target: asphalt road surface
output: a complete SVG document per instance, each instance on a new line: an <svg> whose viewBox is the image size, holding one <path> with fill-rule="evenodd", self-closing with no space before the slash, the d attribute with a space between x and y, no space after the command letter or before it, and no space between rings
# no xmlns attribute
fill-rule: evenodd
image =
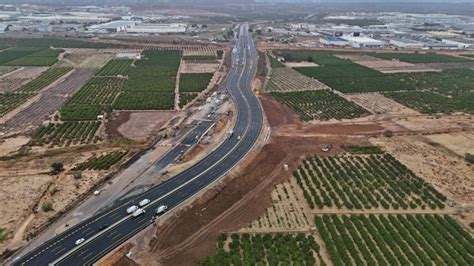
<svg viewBox="0 0 474 266"><path fill-rule="evenodd" d="M251 90L251 81L255 73L257 64L257 58L254 44L248 32L248 26L243 24L240 28L239 37L236 41L232 56L233 64L228 77L224 85L230 94L237 108L237 120L233 130L233 135L225 140L219 147L194 165L170 179L127 201L119 202L113 206L102 211L49 240L24 256L13 262L13 265L90 265L119 245L150 225L155 215L156 208L162 205L168 206L168 212L224 175L230 170L252 149L260 134L263 123L263 115L261 106L258 100ZM146 198L152 201L144 207L147 213L135 218L125 212L127 207ZM84 242L78 246L74 243L81 238L85 238Z"/></svg>

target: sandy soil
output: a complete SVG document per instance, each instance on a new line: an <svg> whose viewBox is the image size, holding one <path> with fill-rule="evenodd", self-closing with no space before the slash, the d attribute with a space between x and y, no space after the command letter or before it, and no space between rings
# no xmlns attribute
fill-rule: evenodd
<svg viewBox="0 0 474 266"><path fill-rule="evenodd" d="M117 131L122 135L127 138L132 140L141 142L146 141L153 132L161 127L170 119L176 114L172 111L145 111L141 112L129 112L129 119L119 126L118 125Z"/></svg>
<svg viewBox="0 0 474 266"><path fill-rule="evenodd" d="M345 98L346 98L365 108L366 109L375 114L380 114L403 115L415 115L419 113L411 109L404 106L393 100L386 97L379 93L359 93L355 94L345 94Z"/></svg>
<svg viewBox="0 0 474 266"><path fill-rule="evenodd" d="M305 76L293 69L284 67L278 68L272 68L270 75L270 79L266 84L265 91L271 92L275 91L278 92L299 91L308 90L312 90L329 89L329 87L315 79L310 78Z"/></svg>
<svg viewBox="0 0 474 266"><path fill-rule="evenodd" d="M353 62L369 68L373 69L382 73L404 73L421 72L440 71L435 69L426 67L426 66L415 64L399 61L384 60L367 55L353 54L341 54L336 56L342 59L352 60Z"/></svg>
<svg viewBox="0 0 474 266"><path fill-rule="evenodd" d="M183 60L180 66L180 72L183 73L212 73L216 71L217 71L220 65L219 63L200 63L189 61L187 61Z"/></svg>
<svg viewBox="0 0 474 266"><path fill-rule="evenodd" d="M37 203L52 180L52 177L48 175L25 175L3 176L3 172L0 177L0 202L2 202L0 209L0 228L5 228L9 232L13 234L21 224L21 221L30 215ZM0 244L0 253L5 246L1 245ZM8 245L8 241L3 244Z"/></svg>
<svg viewBox="0 0 474 266"><path fill-rule="evenodd" d="M43 72L49 68L47 67L22 67L20 68L0 77L0 92L8 92L13 91L37 77Z"/></svg>
<svg viewBox="0 0 474 266"><path fill-rule="evenodd" d="M474 154L474 132L469 132L456 133L446 134L441 134L425 136L432 141L438 143L461 157L464 157L466 153Z"/></svg>
<svg viewBox="0 0 474 266"><path fill-rule="evenodd" d="M422 137L416 136L402 136L404 137L382 138L373 138L369 140L374 144L379 145L385 149L406 165L421 177L432 184L449 198L454 200L460 204L473 206L474 200L474 166L467 164L464 159L442 148L438 145L434 145L429 141Z"/></svg>
<svg viewBox="0 0 474 266"><path fill-rule="evenodd" d="M19 68L20 67L14 66L0 66L0 78L1 78L5 75L6 75L12 71L13 71Z"/></svg>
<svg viewBox="0 0 474 266"><path fill-rule="evenodd" d="M446 115L442 116L418 116L403 118L396 118L391 121L402 127L408 129L412 131L435 132L440 133L444 132L463 131L470 130L474 129L474 117L471 115Z"/></svg>
<svg viewBox="0 0 474 266"><path fill-rule="evenodd" d="M298 67L315 67L319 66L319 65L313 62L308 62L304 61L306 62L286 62L285 64L286 66L291 68Z"/></svg>
<svg viewBox="0 0 474 266"><path fill-rule="evenodd" d="M95 49L81 49L75 48L77 49L67 49L64 55L58 63L57 62L58 66L68 66L84 68L96 68L96 69L100 68L104 65L111 59L115 56L111 53L110 53L105 50L104 51Z"/></svg>
<svg viewBox="0 0 474 266"><path fill-rule="evenodd" d="M30 138L29 138L25 136L19 136L17 137L8 138L4 139L0 139L0 156L5 156L16 151L29 142Z"/></svg>

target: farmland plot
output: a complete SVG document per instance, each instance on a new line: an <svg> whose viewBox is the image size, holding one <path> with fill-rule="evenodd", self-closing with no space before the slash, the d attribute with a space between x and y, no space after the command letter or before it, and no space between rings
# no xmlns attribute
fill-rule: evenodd
<svg viewBox="0 0 474 266"><path fill-rule="evenodd" d="M265 87L265 91L272 92L280 92L301 91L312 90L329 89L326 85L312 78L310 78L292 69L284 67L279 67L273 69L271 73L270 78Z"/></svg>
<svg viewBox="0 0 474 266"><path fill-rule="evenodd" d="M125 91L119 95L117 99L113 105L113 109L120 110L170 110L174 109L174 97L175 97L173 92L131 92Z"/></svg>
<svg viewBox="0 0 474 266"><path fill-rule="evenodd" d="M83 104L100 105L108 105L112 104L117 95L122 91L125 79L116 78L100 77L93 77L82 87L80 91L75 94L67 103L69 105Z"/></svg>
<svg viewBox="0 0 474 266"><path fill-rule="evenodd" d="M315 217L316 227L324 243L326 249L334 265L433 265L472 265L474 261L474 238L452 218L447 215L387 215L370 215L324 215Z"/></svg>
<svg viewBox="0 0 474 266"><path fill-rule="evenodd" d="M113 59L107 63L96 75L97 76L115 76L122 75L122 76L126 75L127 70L134 60L130 59Z"/></svg>
<svg viewBox="0 0 474 266"><path fill-rule="evenodd" d="M42 47L42 49L51 47L64 48L105 48L118 46L112 44L98 43L90 42L79 40L66 39L48 38L2 38L0 41L0 45L14 46L23 47Z"/></svg>
<svg viewBox="0 0 474 266"><path fill-rule="evenodd" d="M1 93L0 96L0 117L5 115L7 113L23 103L32 96L28 95L30 94L18 93Z"/></svg>
<svg viewBox="0 0 474 266"><path fill-rule="evenodd" d="M50 66L54 64L58 61L58 55L63 52L64 52L64 50L58 49L45 49L25 56L5 63L5 65L18 66Z"/></svg>
<svg viewBox="0 0 474 266"><path fill-rule="evenodd" d="M208 86L213 76L213 73L183 73L180 75L179 90L181 92L200 92L206 89Z"/></svg>
<svg viewBox="0 0 474 266"><path fill-rule="evenodd" d="M73 95L93 74L95 70L85 69L76 69L67 77L59 83L46 90L39 92L39 99L35 101L19 112L15 114L4 123L4 129L17 132L18 131L26 130L31 126L39 126L48 117L54 114L67 100L69 95ZM33 93L28 93L29 95Z"/></svg>
<svg viewBox="0 0 474 266"><path fill-rule="evenodd" d="M396 60L385 60L367 55L359 54L344 54L340 55L336 55L338 58L350 60L358 64L378 71L385 74L392 73L402 73L406 72L408 73L419 72L436 71L440 71L421 65L417 65L410 63L400 61Z"/></svg>
<svg viewBox="0 0 474 266"><path fill-rule="evenodd" d="M318 209L331 208L357 210L368 209L415 209L420 208L441 209L445 208L446 197L439 192L389 154L374 154L370 155L355 155L323 158L313 157L306 159L303 163L293 174L302 190L309 207Z"/></svg>
<svg viewBox="0 0 474 266"><path fill-rule="evenodd" d="M217 248L218 248L216 255L207 257L197 264L203 266L212 265L307 265L325 265L320 254L320 246L312 235L298 234L294 235L290 234L257 234L253 235L247 234L232 234L227 242L227 235L221 235L218 240Z"/></svg>
<svg viewBox="0 0 474 266"><path fill-rule="evenodd" d="M127 153L126 151L117 151L109 153L99 156L90 158L85 162L81 163L75 166L72 170L76 171L89 170L107 170L121 160Z"/></svg>
<svg viewBox="0 0 474 266"><path fill-rule="evenodd" d="M358 93L354 94L345 94L346 98L352 101L370 111L375 114L391 114L395 115L412 114L417 114L417 112L391 99L386 97L379 93Z"/></svg>
<svg viewBox="0 0 474 266"><path fill-rule="evenodd" d="M86 143L92 141L94 137L96 132L100 126L101 122L97 121L83 122L85 121L76 122L70 121L72 122L53 123L39 127L33 136L33 140L34 144L42 144L51 143L55 145L61 145L67 143Z"/></svg>
<svg viewBox="0 0 474 266"><path fill-rule="evenodd" d="M12 92L16 90L22 86L36 78L42 73L48 69L44 67L22 67L1 77L0 78L0 92Z"/></svg>
<svg viewBox="0 0 474 266"><path fill-rule="evenodd" d="M36 47L13 47L8 49L7 49L0 52L0 65L4 65L7 64L12 61L23 57L45 49L46 48Z"/></svg>
<svg viewBox="0 0 474 266"><path fill-rule="evenodd" d="M469 61L469 59L447 55L441 54L429 53L423 54L425 53L371 53L370 55L381 59L390 60L398 60L410 63L437 63L460 62L464 62Z"/></svg>
<svg viewBox="0 0 474 266"><path fill-rule="evenodd" d="M369 115L370 113L361 107L351 102L346 100L338 95L326 90L320 90L316 91L305 91L281 93L279 92L273 92L272 95L274 97L279 101L293 109L303 122L304 121L319 120L324 121L332 119L349 119Z"/></svg>

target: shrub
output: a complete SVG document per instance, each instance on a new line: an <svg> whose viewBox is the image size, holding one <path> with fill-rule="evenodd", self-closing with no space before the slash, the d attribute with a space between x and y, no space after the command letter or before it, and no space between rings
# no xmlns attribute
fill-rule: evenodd
<svg viewBox="0 0 474 266"><path fill-rule="evenodd" d="M466 161L468 161L470 163L474 163L474 154L466 153L465 156Z"/></svg>
<svg viewBox="0 0 474 266"><path fill-rule="evenodd" d="M48 212L53 210L53 204L50 202L45 202L44 204L43 202L42 209L44 212Z"/></svg>
<svg viewBox="0 0 474 266"><path fill-rule="evenodd" d="M52 169L51 172L53 175L59 174L60 172L64 171L64 167L63 163L59 162L54 162L51 166Z"/></svg>

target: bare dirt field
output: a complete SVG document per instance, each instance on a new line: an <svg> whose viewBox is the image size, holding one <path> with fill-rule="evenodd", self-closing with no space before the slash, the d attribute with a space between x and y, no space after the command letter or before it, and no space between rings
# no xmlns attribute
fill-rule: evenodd
<svg viewBox="0 0 474 266"><path fill-rule="evenodd" d="M398 118L392 119L392 122L406 129L413 131L430 133L431 132L436 133L464 131L470 130L474 129L474 117L471 115L446 115L442 116L417 116L402 118Z"/></svg>
<svg viewBox="0 0 474 266"><path fill-rule="evenodd" d="M299 67L315 67L319 66L319 65L313 62L309 62L305 61L306 62L286 62L285 65L290 68Z"/></svg>
<svg viewBox="0 0 474 266"><path fill-rule="evenodd" d="M5 122L2 126L4 130L12 132L23 131L33 127L36 127L42 124L42 122L52 115L66 102L68 98L80 89L89 79L94 74L94 70L88 69L78 69L74 71L62 81L58 83L53 83L51 87L45 90L41 91L35 101L22 109Z"/></svg>
<svg viewBox="0 0 474 266"><path fill-rule="evenodd" d="M402 136L404 137L382 138L373 138L369 140L374 144L378 145L390 152L395 157L421 177L432 184L449 198L461 204L473 205L474 199L474 166L470 165L462 158L433 143L422 137L418 136Z"/></svg>
<svg viewBox="0 0 474 266"><path fill-rule="evenodd" d="M426 66L408 63L407 62L386 60L379 59L368 55L348 54L341 55L335 55L341 59L345 59L353 61L353 62L361 65L378 71L382 73L402 73L421 72L440 71L435 69L426 67Z"/></svg>
<svg viewBox="0 0 474 266"><path fill-rule="evenodd" d="M418 64L425 66L425 67L439 70L452 69L465 68L469 68L474 69L474 61L472 62L465 62L445 63L432 63Z"/></svg>
<svg viewBox="0 0 474 266"><path fill-rule="evenodd" d="M45 67L22 67L3 75L0 79L0 92L10 92L15 90L37 77L43 72L49 68Z"/></svg>
<svg viewBox="0 0 474 266"><path fill-rule="evenodd" d="M131 112L128 114L129 118L117 127L117 131L123 136L127 138L132 140L141 142L146 141L153 132L157 130L161 127L170 119L176 114L174 111L144 111L142 112Z"/></svg>
<svg viewBox="0 0 474 266"><path fill-rule="evenodd" d="M212 73L218 70L218 69L220 65L219 63L215 63L209 62L211 63L205 63L182 60L180 67L180 72L183 73Z"/></svg>
<svg viewBox="0 0 474 266"><path fill-rule="evenodd" d="M16 151L24 145L28 143L30 139L31 138L29 138L25 136L16 136L18 137L13 137L4 139L0 139L0 156L5 156Z"/></svg>
<svg viewBox="0 0 474 266"><path fill-rule="evenodd" d="M14 66L0 66L0 78L5 75L12 71L13 71L19 68L20 67Z"/></svg>
<svg viewBox="0 0 474 266"><path fill-rule="evenodd" d="M81 49L77 48L75 49L67 49L66 51L58 63L57 62L58 66L65 66L85 68L92 68L96 69L100 68L108 62L114 55L105 51L94 49Z"/></svg>
<svg viewBox="0 0 474 266"><path fill-rule="evenodd" d="M354 102L375 114L405 115L415 115L420 113L413 110L402 105L397 102L378 93L358 93L356 94L345 94L345 98L346 98Z"/></svg>
<svg viewBox="0 0 474 266"><path fill-rule="evenodd" d="M454 133L446 134L441 134L425 136L432 141L438 143L461 157L464 157L466 153L474 154L474 132L469 132Z"/></svg>

